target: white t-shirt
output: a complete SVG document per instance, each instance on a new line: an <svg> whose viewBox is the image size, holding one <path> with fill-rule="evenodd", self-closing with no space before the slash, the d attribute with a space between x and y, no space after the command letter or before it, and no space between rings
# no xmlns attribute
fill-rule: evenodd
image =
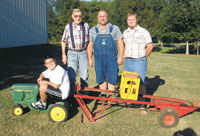
<svg viewBox="0 0 200 136"><path fill-rule="evenodd" d="M60 89L62 93L62 98L63 100L67 98L69 96L70 90L70 83L69 79L68 74L61 66L57 65L55 69L52 71L49 69L47 69L47 70L43 72L45 78L47 78L51 81L49 82L52 82L56 84L60 84L59 90Z"/></svg>

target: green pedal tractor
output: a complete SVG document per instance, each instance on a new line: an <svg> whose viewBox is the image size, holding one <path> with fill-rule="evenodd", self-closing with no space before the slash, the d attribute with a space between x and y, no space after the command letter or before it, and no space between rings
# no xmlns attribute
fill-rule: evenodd
<svg viewBox="0 0 200 136"><path fill-rule="evenodd" d="M45 110L34 109L31 105L31 103L34 103L38 101L39 93L39 89L37 84L13 84L11 88L11 94L13 101L14 99L15 104L13 108L12 113L17 116L19 116L23 114L24 112L24 107L22 107L26 105L30 110L35 110L44 112L48 112L48 115L51 121L56 122L62 122L66 120L67 120L68 116L69 105L66 99L64 101L57 97L48 95L47 104L47 109Z"/></svg>

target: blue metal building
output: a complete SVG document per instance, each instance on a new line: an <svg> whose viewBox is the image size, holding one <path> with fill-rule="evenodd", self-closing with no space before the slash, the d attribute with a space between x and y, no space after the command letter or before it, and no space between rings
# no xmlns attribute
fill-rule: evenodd
<svg viewBox="0 0 200 136"><path fill-rule="evenodd" d="M0 0L0 48L14 47L19 46L23 46L48 43L48 30L47 9L47 0Z"/></svg>

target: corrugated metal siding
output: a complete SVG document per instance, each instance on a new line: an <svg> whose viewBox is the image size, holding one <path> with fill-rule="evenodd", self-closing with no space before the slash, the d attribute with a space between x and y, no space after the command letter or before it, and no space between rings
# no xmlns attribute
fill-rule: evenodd
<svg viewBox="0 0 200 136"><path fill-rule="evenodd" d="M48 39L47 12L47 0L0 0L0 48L11 47L21 46L28 45L41 44L48 43Z"/></svg>

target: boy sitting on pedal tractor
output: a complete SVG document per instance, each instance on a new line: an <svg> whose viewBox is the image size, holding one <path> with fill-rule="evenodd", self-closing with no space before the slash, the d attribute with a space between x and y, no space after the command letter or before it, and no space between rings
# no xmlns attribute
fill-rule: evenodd
<svg viewBox="0 0 200 136"><path fill-rule="evenodd" d="M62 67L56 64L56 59L51 56L46 56L44 59L44 64L47 68L48 69L43 72L42 72L37 80L37 81L39 85L40 100L35 103L31 103L31 106L36 109L45 110L47 105L46 102L47 98L47 94L53 95L54 96L59 97L63 100L67 98L69 96L70 90L70 83L69 79L68 74ZM46 80L47 79L49 80Z"/></svg>

